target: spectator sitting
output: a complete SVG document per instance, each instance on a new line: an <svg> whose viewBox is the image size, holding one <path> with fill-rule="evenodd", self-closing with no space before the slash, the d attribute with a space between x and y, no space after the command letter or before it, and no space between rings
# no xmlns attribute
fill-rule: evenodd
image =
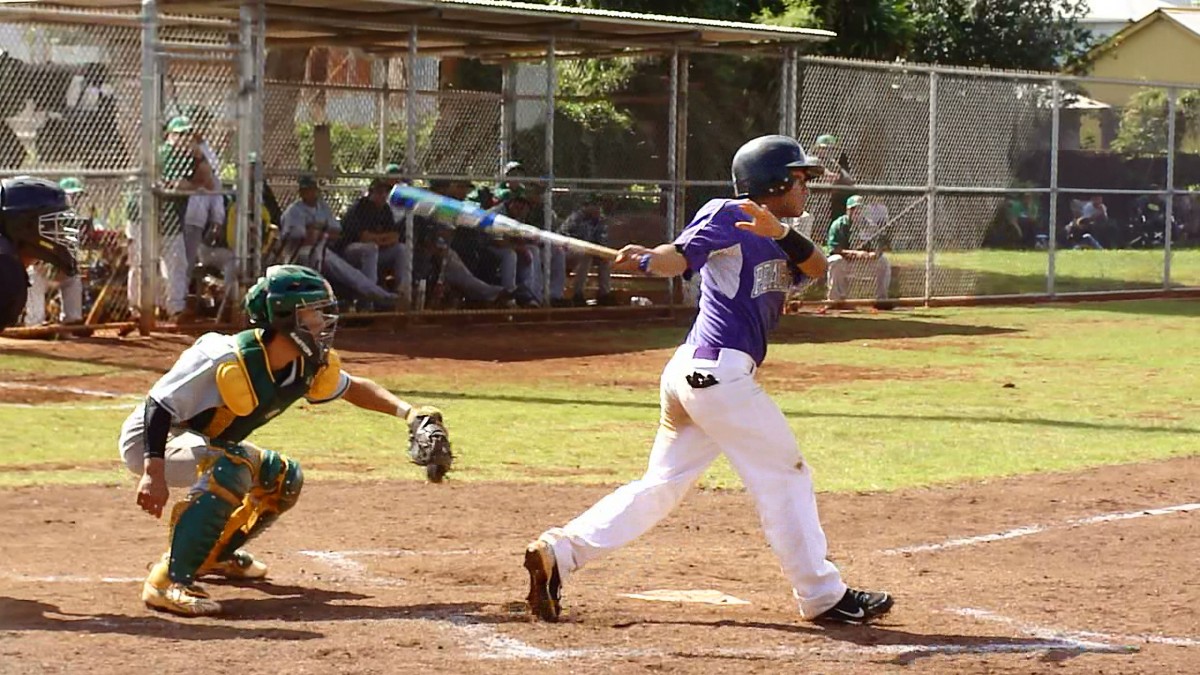
<svg viewBox="0 0 1200 675"><path fill-rule="evenodd" d="M1067 225L1066 232L1068 245L1074 249L1089 248L1100 250L1105 249L1100 239L1110 226L1107 207L1104 203L1102 195L1093 195L1089 201L1083 204L1080 210L1080 216Z"/></svg>
<svg viewBox="0 0 1200 675"><path fill-rule="evenodd" d="M533 290L534 285L540 283L540 251L535 243L522 238L499 236L493 238L490 250L499 260L500 285L511 294L521 307L538 307L540 304ZM525 222L529 215L531 206L523 188L501 188L495 193L499 203L488 211L509 217L520 222Z"/></svg>
<svg viewBox="0 0 1200 675"><path fill-rule="evenodd" d="M416 240L416 249L414 257L414 278L426 280L428 299L427 304L432 307L451 305L460 297L473 304L508 306L511 302L511 296L500 286L485 282L473 274L450 243L455 230L472 230L476 228L452 228L423 217L415 217L414 222L414 236ZM461 202L472 188L471 183L464 181L431 181L430 190Z"/></svg>
<svg viewBox="0 0 1200 675"><path fill-rule="evenodd" d="M38 262L28 266L26 270L29 278L29 284L25 313L24 325L28 327L41 325L47 323L46 308L46 298L56 277L61 299L58 321L65 325L78 325L83 323L83 285L78 274L67 275L57 271L55 267L46 262ZM67 177L60 180L59 185L66 193L71 207L77 214L82 215L80 210L83 197L83 185L79 178Z"/></svg>
<svg viewBox="0 0 1200 675"><path fill-rule="evenodd" d="M302 176L299 180L299 197L282 213L280 237L284 242L286 259L311 267L323 273L329 280L351 294L357 301L394 305L398 298L396 294L386 291L332 250L328 250L328 240L332 237L335 241L341 230L340 223L333 216L328 204L322 199L317 181L312 176Z"/></svg>
<svg viewBox="0 0 1200 675"><path fill-rule="evenodd" d="M410 278L410 259L405 240L404 223L397 221L387 200L390 190L394 184L385 179L375 179L370 185L366 193L353 203L341 218L342 234L332 246L333 250L344 257L377 286L389 271L393 274L393 282L385 289L397 292Z"/></svg>
<svg viewBox="0 0 1200 675"><path fill-rule="evenodd" d="M578 239L607 246L607 220L600 200L597 195L593 194L587 197L579 208L572 212L563 225L563 234ZM577 254L573 268L573 275L571 303L577 306L585 306L584 289L591 266L595 263L598 270L599 293L596 304L605 305L615 304L611 292L611 261L594 257L586 254Z"/></svg>
<svg viewBox="0 0 1200 675"><path fill-rule="evenodd" d="M509 161L504 166L500 174L505 177L497 185L495 190L485 185L474 187L464 200L477 204L483 210L489 210L498 205L500 201L497 196L496 191L504 188L516 186L524 187L520 179L526 177L526 172L522 164L518 161Z"/></svg>
<svg viewBox="0 0 1200 675"><path fill-rule="evenodd" d="M1136 230L1130 243L1143 246L1161 244L1165 235L1166 225L1166 203L1162 196L1155 194L1145 194L1136 198L1134 207ZM1157 192L1162 187L1153 183L1149 188Z"/></svg>
<svg viewBox="0 0 1200 675"><path fill-rule="evenodd" d="M1027 248L1033 248L1036 243L1040 220L1038 204L1030 194L1026 193L1007 201L1006 220L1020 245Z"/></svg>
<svg viewBox="0 0 1200 675"><path fill-rule="evenodd" d="M873 273L875 280L875 308L880 309L891 309L893 305L887 300L891 277L891 264L881 250L878 241L881 231L865 238L859 232L859 240L869 244L875 250L867 250L852 247L854 227L861 228L865 223L863 212L864 198L859 195L853 195L846 201L846 214L833 221L830 226L827 239L828 257L828 297L831 307L842 307L848 296L850 275L852 271L866 269Z"/></svg>
<svg viewBox="0 0 1200 675"><path fill-rule="evenodd" d="M229 200L225 207L226 218L224 223L208 227L205 231L199 251L200 265L215 268L220 272L222 284L222 299L221 308L218 314L218 320L232 320L234 313L238 311L241 300L239 276L236 253L232 244L236 241L237 233L238 204L235 196ZM260 212L260 242L264 259L272 263L269 251L274 247L271 234L272 226L268 207L264 202Z"/></svg>
<svg viewBox="0 0 1200 675"><path fill-rule="evenodd" d="M532 291L539 304L545 305L543 281L544 277L543 263L548 257L549 263L549 298L551 306L568 306L572 304L564 299L566 276L567 250L565 246L551 244L547 242L538 242L532 251L534 258L533 286ZM546 211L544 201L544 187L540 185L530 185L525 187L525 193L530 205L530 211L527 223L544 230L557 231L556 220L553 213L549 213L551 220L549 226L546 225Z"/></svg>

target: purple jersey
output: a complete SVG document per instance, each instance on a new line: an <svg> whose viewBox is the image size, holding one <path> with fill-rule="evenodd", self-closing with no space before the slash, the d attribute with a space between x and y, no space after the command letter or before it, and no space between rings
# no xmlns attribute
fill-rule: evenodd
<svg viewBox="0 0 1200 675"><path fill-rule="evenodd" d="M713 199L704 205L674 243L686 258L691 273L699 272L701 279L699 312L685 342L695 346L735 349L747 353L759 364L763 363L767 348L767 334L778 324L788 288L798 281L784 252L775 241L737 228L735 223L749 219L733 199Z"/></svg>

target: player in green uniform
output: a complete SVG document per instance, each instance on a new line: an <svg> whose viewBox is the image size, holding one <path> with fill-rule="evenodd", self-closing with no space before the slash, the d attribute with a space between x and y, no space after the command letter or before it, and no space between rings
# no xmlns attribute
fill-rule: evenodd
<svg viewBox="0 0 1200 675"><path fill-rule="evenodd" d="M873 276L875 289L875 308L880 309L890 309L895 305L888 300L892 271L890 262L882 249L883 227L873 233L863 233L862 228L869 224L863 213L865 206L863 196L853 195L846 200L846 213L832 221L827 235L828 285L828 298L832 307L841 307L848 296L851 274L869 274ZM856 237L859 243L855 244Z"/></svg>
<svg viewBox="0 0 1200 675"><path fill-rule="evenodd" d="M437 481L449 466L450 452L440 413L434 407L415 408L371 380L346 374L332 345L336 320L336 299L327 281L316 271L296 264L270 267L246 295L245 308L253 328L233 335L206 333L186 350L124 423L119 443L126 466L141 477L137 492L138 506L159 518L168 500L168 487L190 487L187 497L176 504L170 515L170 550L153 566L143 586L142 599L148 607L183 615L217 614L221 608L194 580L205 574L254 579L266 576L267 567L241 548L297 502L304 480L298 461L244 441L253 432L302 398L316 405L342 398L358 407L400 417L408 422L414 435L445 444L439 472L429 473Z"/></svg>

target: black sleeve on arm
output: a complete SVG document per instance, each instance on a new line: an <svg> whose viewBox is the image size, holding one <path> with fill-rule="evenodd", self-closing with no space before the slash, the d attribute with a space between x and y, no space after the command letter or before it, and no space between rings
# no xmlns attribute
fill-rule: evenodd
<svg viewBox="0 0 1200 675"><path fill-rule="evenodd" d="M685 281L690 281L696 273L690 268L690 264L688 268L683 272L681 276ZM684 246L680 244L674 244L674 248L680 255L684 255Z"/></svg>
<svg viewBox="0 0 1200 675"><path fill-rule="evenodd" d="M172 420L172 415L168 410L151 397L147 397L145 402L144 429L144 439L145 443L144 456L148 459L165 457L166 444Z"/></svg>
<svg viewBox="0 0 1200 675"><path fill-rule="evenodd" d="M811 240L798 232L789 228L787 235L782 239L776 241L788 257L789 263L797 267L802 263L812 256L815 250L815 246Z"/></svg>

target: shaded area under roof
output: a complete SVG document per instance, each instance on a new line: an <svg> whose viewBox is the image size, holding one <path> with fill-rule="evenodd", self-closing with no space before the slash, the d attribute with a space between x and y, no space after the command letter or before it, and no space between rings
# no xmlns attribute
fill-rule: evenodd
<svg viewBox="0 0 1200 675"><path fill-rule="evenodd" d="M501 59L546 52L549 37L554 36L557 51L572 53L610 53L625 50L716 49L754 49L812 45L836 37L829 31L716 20L545 5L501 0L342 0L334 4L326 0L266 0L268 43L281 46L334 45L358 47L372 52L407 50L409 26L417 26L419 51L426 54L467 55ZM158 0L159 13L237 17L240 0ZM62 6L91 9L141 10L140 0L59 0L55 2L0 0L3 5L41 7Z"/></svg>

